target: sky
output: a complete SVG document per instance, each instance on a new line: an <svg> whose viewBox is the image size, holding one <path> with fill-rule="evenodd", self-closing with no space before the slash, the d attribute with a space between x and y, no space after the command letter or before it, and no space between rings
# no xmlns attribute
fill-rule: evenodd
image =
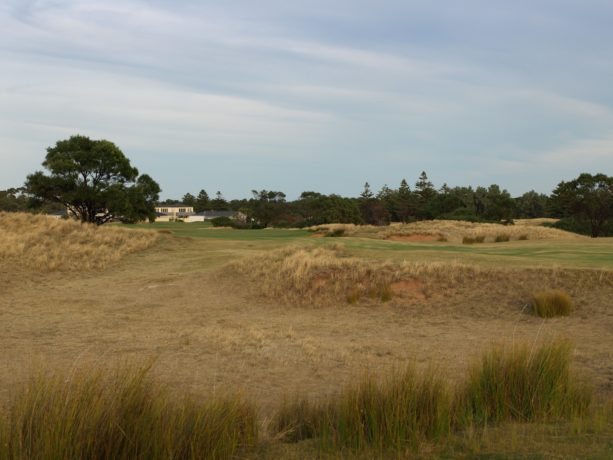
<svg viewBox="0 0 613 460"><path fill-rule="evenodd" d="M609 0L385 0L373 1L351 0L223 0L0 0L0 189L22 185L28 174L41 169L47 147L74 134L113 141L142 173L148 173L163 187L162 198L175 198L204 189L211 195L220 190L228 199L248 197L252 189L281 190L293 199L306 189L357 197L367 180L375 192L385 184L396 188L404 177L412 185L423 169L436 186L500 184L515 196L532 189L547 194L559 183L583 172L613 174L613 2Z"/></svg>

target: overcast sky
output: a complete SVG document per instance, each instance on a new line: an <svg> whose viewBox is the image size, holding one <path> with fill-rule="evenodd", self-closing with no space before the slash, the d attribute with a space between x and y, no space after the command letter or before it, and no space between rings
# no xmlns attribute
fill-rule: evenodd
<svg viewBox="0 0 613 460"><path fill-rule="evenodd" d="M501 185L516 194L532 189L548 194L560 180L572 179L582 172L613 174L613 2L609 0L420 0L377 1L343 0L227 0L218 2L187 0L0 0L0 189L22 185L26 175L41 167L47 147L75 133L114 141L141 172L149 173L161 184L164 199L205 189L211 194L220 189L227 198L246 197L252 188L282 190L292 199L305 190L356 196L366 180L377 191L384 183L396 188L403 177L413 184L423 169L436 185Z"/></svg>

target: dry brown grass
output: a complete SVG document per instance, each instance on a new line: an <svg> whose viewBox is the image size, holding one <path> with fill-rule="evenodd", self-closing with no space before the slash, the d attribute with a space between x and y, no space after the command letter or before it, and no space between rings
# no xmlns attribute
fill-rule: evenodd
<svg viewBox="0 0 613 460"><path fill-rule="evenodd" d="M70 271L100 269L118 261L127 254L146 249L154 243L158 236L155 232L143 230L137 231L108 226L100 227L71 220L58 220L42 215L35 215L23 213L0 213L0 265L15 267L19 266L36 272L61 271L66 270Z"/></svg>
<svg viewBox="0 0 613 460"><path fill-rule="evenodd" d="M431 236L454 243L459 243L465 238L475 239L482 238L487 242L494 242L500 234L508 235L510 240L580 239L585 237L558 229L540 226L547 219L522 220L516 225L507 225L488 223L474 223L462 221L443 220L423 221L406 224L394 224L385 227L381 227L365 225L361 226L352 224L328 224L309 228L310 231L323 233L344 230L344 236L367 237L383 239L391 239L395 237L416 235L425 236Z"/></svg>
<svg viewBox="0 0 613 460"><path fill-rule="evenodd" d="M535 293L532 299L532 309L535 315L545 318L548 318L558 316L567 316L571 313L573 306L572 300L569 294L562 290L556 289L558 290L552 290L542 291Z"/></svg>
<svg viewBox="0 0 613 460"><path fill-rule="evenodd" d="M461 277L474 275L480 269L452 263L424 262L409 262L397 263L364 259L347 256L340 244L320 247L288 247L231 263L227 268L250 278L256 284L259 290L264 296L278 299L290 303L317 305L341 301L356 303L362 300L388 301L402 282L418 280L433 281L442 278L449 281L454 281ZM410 286L415 296L422 298L428 285L419 282Z"/></svg>
<svg viewBox="0 0 613 460"><path fill-rule="evenodd" d="M509 292L528 293L544 286L560 289L570 285L576 289L613 285L613 272L607 271L534 268L497 268L463 264L455 262L391 261L375 260L349 256L340 243L326 246L310 247L292 246L241 259L228 265L226 271L238 273L250 280L259 292L265 297L291 304L316 306L336 303L385 302L397 296L405 300L423 301L432 296L455 295L457 290L481 292L485 289L491 295L509 296Z"/></svg>

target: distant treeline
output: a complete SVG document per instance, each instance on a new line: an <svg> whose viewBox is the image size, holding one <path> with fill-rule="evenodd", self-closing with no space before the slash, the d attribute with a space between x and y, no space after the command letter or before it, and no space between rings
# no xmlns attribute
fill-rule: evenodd
<svg viewBox="0 0 613 460"><path fill-rule="evenodd" d="M248 217L247 223L234 225L260 228L269 226L280 227L305 227L330 223L344 223L386 225L392 222L411 222L419 220L438 219L464 220L476 222L495 222L512 223L513 219L550 217L563 219L555 226L569 230L594 236L613 235L613 229L610 220L613 213L613 178L600 174L583 174L573 181L561 182L551 195L529 191L518 197L512 197L508 191L495 184L485 187L450 187L445 184L437 189L429 179L426 172L422 172L412 188L404 178L396 189L386 186L374 193L367 182L358 197L343 197L335 194L327 195L312 191L304 191L297 200L287 201L284 192L268 190L253 190L250 198L227 201L219 190L212 200L204 189L196 195L185 193L180 202L194 207L195 212L207 210L230 210L239 211ZM166 205L178 200L165 200Z"/></svg>
<svg viewBox="0 0 613 460"><path fill-rule="evenodd" d="M386 186L374 193L367 182L358 197L343 197L335 194L327 195L312 191L305 191L295 201L287 201L284 192L268 190L253 190L250 198L227 201L219 190L212 199L204 189L196 195L187 192L180 200L166 200L162 205L180 202L193 207L195 212L207 210L232 210L240 212L247 216L246 223L233 224L249 228L278 227L303 227L332 223L344 223L386 225L392 222L411 222L419 220L438 219L466 220L476 222L495 222L512 223L513 219L550 217L563 219L555 226L593 236L613 235L613 178L602 174L581 174L576 180L560 183L551 195L530 191L513 198L508 191L495 184L485 187L450 187L445 184L437 189L423 171L412 188L404 178L396 189ZM28 210L28 198L23 189L0 190L0 210L14 211Z"/></svg>

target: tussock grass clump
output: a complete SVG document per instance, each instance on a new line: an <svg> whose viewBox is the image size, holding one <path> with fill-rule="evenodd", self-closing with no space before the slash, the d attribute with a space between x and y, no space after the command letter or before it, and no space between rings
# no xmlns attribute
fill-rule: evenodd
<svg viewBox="0 0 613 460"><path fill-rule="evenodd" d="M548 318L559 316L569 316L573 308L573 303L569 294L562 290L554 289L556 290L550 290L538 292L534 294L531 303L533 313L539 317Z"/></svg>
<svg viewBox="0 0 613 460"><path fill-rule="evenodd" d="M396 373L387 379L383 380L367 376L354 385L344 388L338 395L323 403L315 404L302 400L284 405L277 414L272 425L273 429L288 440L294 441L314 437L318 437L324 448L341 449L347 448L356 450L368 448L373 448L382 451L392 449L397 450L416 445L421 441L437 439L447 435L450 430L450 403L449 394L443 380L432 372L421 376L410 368L401 373Z"/></svg>
<svg viewBox="0 0 613 460"><path fill-rule="evenodd" d="M300 399L284 403L272 420L271 429L278 438L292 443L314 437L324 450L384 452L390 450L403 451L420 446L425 442L444 443L448 436L473 428L492 427L501 422L531 422L576 421L588 415L593 393L590 387L578 383L570 370L570 346L566 341L547 342L536 348L523 345L508 349L496 348L486 354L470 370L466 379L451 391L441 376L431 372L419 374L412 368L383 379L368 375L321 402L315 403Z"/></svg>
<svg viewBox="0 0 613 460"><path fill-rule="evenodd" d="M498 243L501 242L506 242L510 241L510 237L511 238L509 234L497 234L494 240L494 242ZM523 234L522 236L524 236ZM519 240L519 237L518 238Z"/></svg>
<svg viewBox="0 0 613 460"><path fill-rule="evenodd" d="M526 234L521 234L518 238L518 240L523 241L525 241L529 239L528 235Z"/></svg>
<svg viewBox="0 0 613 460"><path fill-rule="evenodd" d="M1 434L0 458L15 459L130 459L134 458L151 459L220 459L233 458L244 447L253 445L257 438L256 414L253 406L235 395L202 401L172 398L167 391L155 386L148 378L145 368L135 371L123 370L109 376L99 373L72 376L67 379L56 377L40 377L33 380L16 398L8 408L8 415Z"/></svg>
<svg viewBox="0 0 613 460"><path fill-rule="evenodd" d="M592 392L588 387L578 384L570 371L571 346L566 342L560 341L545 344L536 349L523 345L509 349L497 348L484 355L480 362L474 365L464 386L460 389L456 398L455 416L456 422L460 427L472 424L481 425L503 421L516 421L527 422L566 419L584 412L591 402Z"/></svg>
<svg viewBox="0 0 613 460"><path fill-rule="evenodd" d="M119 260L127 254L143 250L151 246L158 237L156 232L144 230L133 230L111 226L96 226L92 224L85 224L72 220L58 220L46 216L23 213L0 213L0 233L3 237L0 241L0 264L9 263L13 266L20 266L37 271L70 270L79 270L100 269Z"/></svg>

